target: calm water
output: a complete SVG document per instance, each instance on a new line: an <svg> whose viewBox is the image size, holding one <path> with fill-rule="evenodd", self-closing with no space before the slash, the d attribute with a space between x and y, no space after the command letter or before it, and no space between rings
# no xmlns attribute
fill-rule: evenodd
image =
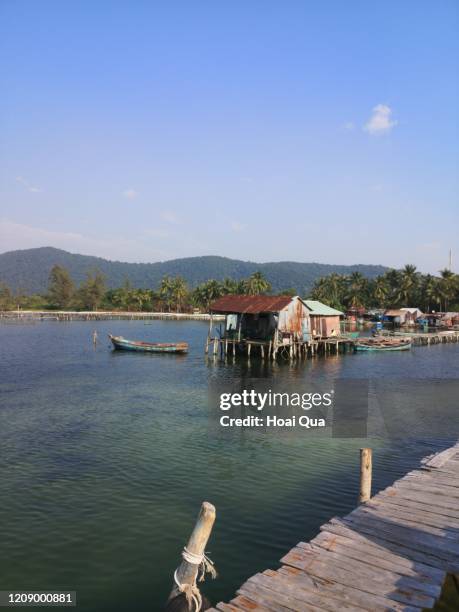
<svg viewBox="0 0 459 612"><path fill-rule="evenodd" d="M208 547L220 573L216 582L206 582L204 591L214 602L230 597L245 578L261 569L278 566L278 559L298 541L313 537L321 523L356 506L359 446L370 445L374 448L374 484L377 491L417 465L419 458L448 445L458 436L458 418L449 414L446 436L431 425L430 416L444 422L443 403L458 403L452 387L440 401L423 405L418 396L409 395L403 377L458 378L459 344L415 348L410 352L386 354L357 354L313 360L297 365L262 366L253 359L250 369L244 360L226 364L207 363L202 352L208 325L194 322L113 322L73 323L0 324L0 420L1 442L0 519L1 538L0 589L76 589L80 611L159 611L170 589L173 572L203 499L214 502L219 515ZM336 378L368 378L387 380L400 418L400 437L382 436L371 440L319 437L310 433L298 435L273 435L250 431L217 431L213 424L209 429L208 387L243 379L267 378L289 384L294 391L299 382L330 384ZM106 333L110 332L132 338L190 342L190 354L182 357L116 353L109 349ZM100 341L95 351L90 336L96 326ZM428 432L418 424L429 423Z"/></svg>

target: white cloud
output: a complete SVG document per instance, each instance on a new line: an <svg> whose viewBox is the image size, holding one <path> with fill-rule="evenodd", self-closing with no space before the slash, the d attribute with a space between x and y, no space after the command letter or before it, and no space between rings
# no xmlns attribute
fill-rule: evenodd
<svg viewBox="0 0 459 612"><path fill-rule="evenodd" d="M231 230L237 233L242 232L245 230L247 226L238 222L233 222L230 224Z"/></svg>
<svg viewBox="0 0 459 612"><path fill-rule="evenodd" d="M26 188L26 190L30 192L31 193L39 193L42 191L39 187L31 185L28 180L21 176L17 176L15 180Z"/></svg>
<svg viewBox="0 0 459 612"><path fill-rule="evenodd" d="M132 188L125 189L122 193L123 196L128 199L131 200L135 199L139 194L136 190Z"/></svg>
<svg viewBox="0 0 459 612"><path fill-rule="evenodd" d="M383 134L389 132L393 127L397 125L397 121L392 119L392 109L388 106L383 104L379 104L374 107L370 118L363 128L367 132L372 135Z"/></svg>
<svg viewBox="0 0 459 612"><path fill-rule="evenodd" d="M179 222L179 218L175 212L168 210L164 210L166 211L162 211L160 215L163 220L169 223L174 224L178 224Z"/></svg>

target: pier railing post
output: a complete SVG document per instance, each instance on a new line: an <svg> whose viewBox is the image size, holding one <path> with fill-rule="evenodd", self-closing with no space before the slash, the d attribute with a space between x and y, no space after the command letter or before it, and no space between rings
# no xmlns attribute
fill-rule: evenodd
<svg viewBox="0 0 459 612"><path fill-rule="evenodd" d="M372 466L372 448L360 448L360 476L359 499L359 503L366 503L371 497Z"/></svg>
<svg viewBox="0 0 459 612"><path fill-rule="evenodd" d="M195 526L185 547L182 552L182 561L174 575L174 584L168 599L168 603L182 592L187 597L196 597L195 593L197 592L196 582L199 570L210 571L206 564L210 562L205 556L205 549L215 521L216 515L216 509L210 502L203 501ZM193 610L192 604L188 609ZM215 572L212 567L211 573Z"/></svg>

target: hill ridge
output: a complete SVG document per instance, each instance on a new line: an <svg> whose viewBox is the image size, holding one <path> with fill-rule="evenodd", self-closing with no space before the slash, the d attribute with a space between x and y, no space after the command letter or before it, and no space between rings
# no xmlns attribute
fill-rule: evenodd
<svg viewBox="0 0 459 612"><path fill-rule="evenodd" d="M358 271L369 277L374 277L389 269L383 265L357 264L352 265L332 264L324 264L316 262L276 261L259 263L214 255L181 258L149 263L134 263L110 260L95 256L73 253L53 247L38 247L30 249L10 251L0 254L0 281L6 283L14 292L28 294L46 292L49 273L53 265L60 265L68 269L72 277L77 284L83 281L89 271L98 269L106 276L107 286L113 288L122 285L128 278L133 286L145 288L156 288L164 275L182 275L191 287L212 278L222 280L226 277L237 279L245 278L257 270L261 271L270 282L275 292L294 287L302 294L308 291L316 279L334 272L345 274Z"/></svg>

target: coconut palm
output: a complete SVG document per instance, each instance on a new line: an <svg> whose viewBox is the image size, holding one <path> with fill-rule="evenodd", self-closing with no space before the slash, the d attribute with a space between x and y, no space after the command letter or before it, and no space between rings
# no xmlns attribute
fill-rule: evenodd
<svg viewBox="0 0 459 612"><path fill-rule="evenodd" d="M162 278L159 289L159 295L162 301L166 304L168 312L170 312L172 307L173 299L173 279L167 275Z"/></svg>
<svg viewBox="0 0 459 612"><path fill-rule="evenodd" d="M260 271L257 271L250 276L247 280L245 284L245 292L249 295L257 295L269 292L271 289L271 285Z"/></svg>
<svg viewBox="0 0 459 612"><path fill-rule="evenodd" d="M181 311L183 303L186 298L188 294L188 288L186 282L183 277L177 275L172 281L172 285L171 289L172 297L175 303L177 313Z"/></svg>
<svg viewBox="0 0 459 612"><path fill-rule="evenodd" d="M377 306L384 307L386 306L390 288L388 284L387 279L383 276L378 276L373 283L372 292L374 302Z"/></svg>
<svg viewBox="0 0 459 612"><path fill-rule="evenodd" d="M454 299L459 289L459 285L458 276L449 269L444 269L440 271L441 279L439 282L440 284L440 289L444 300L445 310L447 312L449 303Z"/></svg>
<svg viewBox="0 0 459 612"><path fill-rule="evenodd" d="M406 307L414 304L417 296L416 295L419 283L419 275L416 266L408 264L403 268L401 273L400 296Z"/></svg>
<svg viewBox="0 0 459 612"><path fill-rule="evenodd" d="M367 295L368 281L360 272L353 272L348 278L346 284L346 289L345 300L348 306L355 308L363 306L366 300Z"/></svg>

